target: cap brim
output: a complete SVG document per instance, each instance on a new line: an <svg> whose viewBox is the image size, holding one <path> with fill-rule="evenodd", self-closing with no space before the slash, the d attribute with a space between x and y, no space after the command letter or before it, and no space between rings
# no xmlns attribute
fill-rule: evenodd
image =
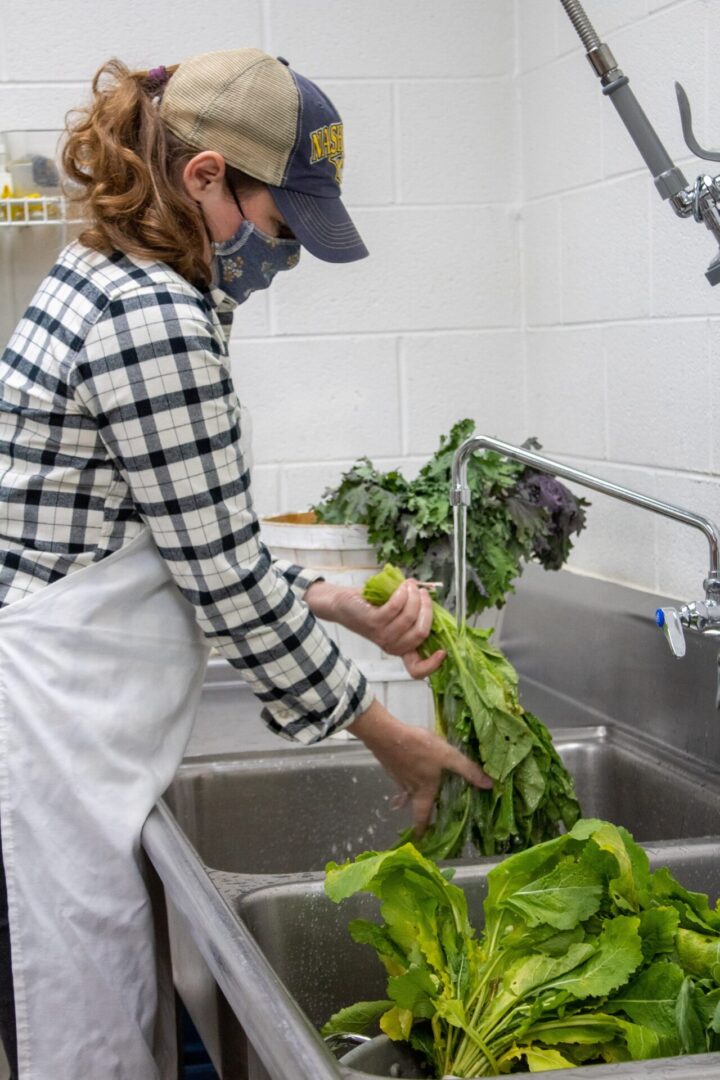
<svg viewBox="0 0 720 1080"><path fill-rule="evenodd" d="M340 198L311 196L305 193L268 185L273 199L288 225L301 245L318 258L327 262L340 263L355 261L366 257L369 253Z"/></svg>

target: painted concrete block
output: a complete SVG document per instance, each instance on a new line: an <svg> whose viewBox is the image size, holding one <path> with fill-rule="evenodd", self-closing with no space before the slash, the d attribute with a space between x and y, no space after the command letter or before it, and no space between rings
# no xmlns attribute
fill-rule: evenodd
<svg viewBox="0 0 720 1080"><path fill-rule="evenodd" d="M313 463L297 465L287 464L281 468L280 490L281 512L304 512L321 499L326 489L338 487L343 472L351 467L352 459L337 461Z"/></svg>
<svg viewBox="0 0 720 1080"><path fill-rule="evenodd" d="M705 72L704 61L709 8L702 0L693 0L679 8L669 8L650 19L635 23L614 34L610 43L621 68L630 79L631 87L672 158L676 160L687 156L688 152L682 137L674 86L675 79L684 84L695 105L694 120L698 132L707 131L706 122ZM603 102L604 167L606 175L646 168L640 155L610 102Z"/></svg>
<svg viewBox="0 0 720 1080"><path fill-rule="evenodd" d="M242 339L250 337L265 337L271 333L268 298L268 292L260 291L253 294L241 305L235 310L234 315L231 334L232 339ZM280 277L273 283L273 288L281 289L285 279Z"/></svg>
<svg viewBox="0 0 720 1080"><path fill-rule="evenodd" d="M523 0L516 0L516 20L518 44L518 57L519 71L523 73L539 68L555 59L557 52L556 12L557 0L532 0L531 4Z"/></svg>
<svg viewBox="0 0 720 1080"><path fill-rule="evenodd" d="M720 425L717 418L720 417L720 321L712 320L709 327L709 375L710 389L708 399L706 403L707 411L707 422L711 432L711 470L715 475L720 475Z"/></svg>
<svg viewBox="0 0 720 1080"><path fill-rule="evenodd" d="M664 320L656 323L608 326L604 332L607 369L607 410L608 456L616 461L705 472L710 469L712 424L694 422L708 401L710 371L707 324L705 320L674 322Z"/></svg>
<svg viewBox="0 0 720 1080"><path fill-rule="evenodd" d="M718 311L718 287L711 287L705 276L705 271L718 252L717 243L704 224L695 222L693 218L679 219L668 204L656 196L651 202L651 254L652 314L664 318L670 316L715 315ZM696 174L684 166L685 174L689 181Z"/></svg>
<svg viewBox="0 0 720 1080"><path fill-rule="evenodd" d="M33 86L8 84L0 86L0 131L8 131L55 130L59 135L64 126L66 113L85 104L89 97L87 84L79 82L75 83Z"/></svg>
<svg viewBox="0 0 720 1080"><path fill-rule="evenodd" d="M312 78L323 73L329 77L445 77L486 76L503 74L511 70L514 56L513 11L507 0L453 0L453 4L439 5L429 0L393 0L392 5L380 0L310 0L292 4L285 0L266 0L269 17L271 48L286 56L297 69Z"/></svg>
<svg viewBox="0 0 720 1080"><path fill-rule="evenodd" d="M554 329L529 331L527 335L527 434L538 436L547 454L570 454L593 458L603 458L606 452L605 433L606 416L605 397L605 374L601 332L599 328L584 329Z"/></svg>
<svg viewBox="0 0 720 1080"><path fill-rule="evenodd" d="M524 401L524 370L522 336L517 332L503 333L481 332L446 335L409 336L403 339L401 349L403 380L403 396L407 417L407 448L409 453L430 455L438 448L440 436L448 433L454 423L467 417L475 419L477 432L498 437L509 442L527 437Z"/></svg>
<svg viewBox="0 0 720 1080"><path fill-rule="evenodd" d="M343 200L348 207L387 204L394 201L394 172L397 153L397 140L393 126L392 86L390 82L356 81L322 79L321 85L341 114L344 124L345 161L342 181Z"/></svg>
<svg viewBox="0 0 720 1080"><path fill-rule="evenodd" d="M524 288L526 321L529 326L550 325L561 321L562 301L562 276L560 216L560 198L525 203L522 210L523 283Z"/></svg>
<svg viewBox="0 0 720 1080"><path fill-rule="evenodd" d="M633 585L651 590L655 589L655 536L657 521L656 515L581 486L570 484L575 493L590 501L591 505L586 508L586 526L580 536L573 539L573 549L567 564L568 568L612 581ZM656 484L652 471L613 465L605 462L568 458L566 463L611 482L650 496L655 496Z"/></svg>
<svg viewBox="0 0 720 1080"><path fill-rule="evenodd" d="M514 87L508 78L496 81L456 80L449 81L417 80L398 82L396 89L398 108L398 161L400 202L405 203L509 203L519 197L519 171L516 165L516 113ZM435 156L453 165L442 176L442 171L428 166Z"/></svg>
<svg viewBox="0 0 720 1080"><path fill-rule="evenodd" d="M432 729L434 728L434 711L432 693L426 681L406 680L396 679L387 683L385 703L388 710L405 723Z"/></svg>
<svg viewBox="0 0 720 1080"><path fill-rule="evenodd" d="M233 348L233 378L239 398L250 408L253 419L253 442L256 464L291 463L353 458L362 454L396 453L400 451L398 386L395 344L391 338L248 341Z"/></svg>
<svg viewBox="0 0 720 1080"><path fill-rule="evenodd" d="M658 518L656 538L657 589L661 593L686 602L703 599L704 595L702 584L709 568L709 553L708 542L700 531L664 518ZM707 517L720 526L720 482L717 477L710 479L678 474L659 473L656 480L658 497L666 501Z"/></svg>
<svg viewBox="0 0 720 1080"><path fill-rule="evenodd" d="M286 275L282 291L270 296L279 333L341 333L511 326L519 324L519 266L515 214L503 208L442 207L432 209L400 207L363 209L352 215L370 251L370 257L352 264L330 265L308 257L301 260L298 270Z"/></svg>
<svg viewBox="0 0 720 1080"><path fill-rule="evenodd" d="M281 507L279 497L279 469L275 466L259 465L252 468L252 486L253 500L256 512L260 516L273 514L281 512Z"/></svg>
<svg viewBox="0 0 720 1080"><path fill-rule="evenodd" d="M6 79L21 82L28 79L28 72L41 73L45 81L89 80L99 66L114 55L133 68L146 68L177 63L194 54L243 45L262 45L261 0L245 0L230 6L222 0L207 0L200 6L192 0L175 0L171 6L164 3L148 4L138 0L126 0L121 5L109 0L75 0L71 8L45 0L33 13L32 26L28 26L28 12L20 6L9 5L3 12L3 35L7 42Z"/></svg>
<svg viewBox="0 0 720 1080"><path fill-rule="evenodd" d="M602 3L588 4L584 7L601 40L606 40L612 49L615 38L609 40L608 35L613 34L619 27L630 24L642 19L646 11L646 0L602 0ZM558 41L558 52L563 53L577 49L584 55L584 47L571 21L558 3L556 10ZM588 73L592 70L588 67Z"/></svg>
<svg viewBox="0 0 720 1080"><path fill-rule="evenodd" d="M580 53L559 60L538 70L520 77L521 141L525 200L575 188L594 181L602 174L601 107L607 104L600 100L584 55Z"/></svg>
<svg viewBox="0 0 720 1080"><path fill-rule="evenodd" d="M596 186L566 195L561 204L563 299L563 316L566 323L643 317L649 314L650 300L649 249L649 202L654 193L650 180L642 175Z"/></svg>

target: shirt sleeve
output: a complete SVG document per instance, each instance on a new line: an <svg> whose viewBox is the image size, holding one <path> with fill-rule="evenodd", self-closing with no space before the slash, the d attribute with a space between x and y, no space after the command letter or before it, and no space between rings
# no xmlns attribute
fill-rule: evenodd
<svg viewBox="0 0 720 1080"><path fill-rule="evenodd" d="M97 422L100 438L129 488L137 512L146 523L182 594L194 605L197 619L210 644L238 668L264 706L263 719L275 733L306 743L315 742L344 727L370 706L373 697L359 668L342 655L300 597L312 580L297 567L274 564L263 542L252 503L250 481L240 447L240 410L227 364L227 355L200 297L153 288L114 298L91 328L77 356L70 383L76 400Z"/></svg>
<svg viewBox="0 0 720 1080"><path fill-rule="evenodd" d="M302 599L309 586L317 581L325 580L321 571L315 572L291 563L285 560L273 559L273 567L281 574L297 597Z"/></svg>

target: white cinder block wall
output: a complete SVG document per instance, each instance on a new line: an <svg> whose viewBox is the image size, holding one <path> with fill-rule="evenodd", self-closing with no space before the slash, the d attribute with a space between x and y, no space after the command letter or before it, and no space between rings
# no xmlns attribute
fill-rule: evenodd
<svg viewBox="0 0 720 1080"><path fill-rule="evenodd" d="M251 43L280 54L330 92L347 121L345 195L372 253L369 260L346 267L328 266L305 254L298 269L237 311L232 350L234 379L255 420L256 498L261 513L304 508L359 455L370 454L380 466L418 467L454 420L471 414L480 429L513 442L537 433L547 450L572 463L718 517L718 379L712 357L720 343L720 296L702 276L715 248L706 229L676 219L661 201L609 102L605 101L558 0L256 0L156 3L73 0L61 6L43 0L29 35L22 10L7 9L0 39L0 130L61 126L65 110L84 99L90 74L112 54L139 68L177 61L195 52ZM720 17L704 0L587 0L587 12L610 43L649 115L690 178L703 169L683 149L671 83L678 77L691 93L700 140L720 142L720 110L715 69ZM679 595L696 594L707 563L704 540L681 527L594 496L589 526L571 561L576 570ZM50 258L54 236L0 229L4 287L0 295L0 325L7 328Z"/></svg>
<svg viewBox="0 0 720 1080"><path fill-rule="evenodd" d="M717 247L705 227L677 219L661 198L611 103L606 101L559 0L516 0L517 62L522 168L523 333L529 428L538 434L546 449L591 472L720 519L720 466L718 348L720 344L720 289L708 286L703 274ZM720 13L716 4L694 0L587 0L585 7L601 37L607 41L664 143L691 182L714 165L692 159L683 143L673 83L681 80L692 101L696 135L704 145L720 144L719 69ZM588 528L570 562L576 569L686 598L698 596L708 562L706 542L698 532L588 492L593 502Z"/></svg>

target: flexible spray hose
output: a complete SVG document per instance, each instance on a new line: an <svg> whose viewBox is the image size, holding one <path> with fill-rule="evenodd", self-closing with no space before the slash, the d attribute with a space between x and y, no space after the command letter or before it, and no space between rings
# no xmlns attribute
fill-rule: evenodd
<svg viewBox="0 0 720 1080"><path fill-rule="evenodd" d="M588 18L579 0L560 0L581 40L587 52L599 47L601 43L599 38L594 28Z"/></svg>

